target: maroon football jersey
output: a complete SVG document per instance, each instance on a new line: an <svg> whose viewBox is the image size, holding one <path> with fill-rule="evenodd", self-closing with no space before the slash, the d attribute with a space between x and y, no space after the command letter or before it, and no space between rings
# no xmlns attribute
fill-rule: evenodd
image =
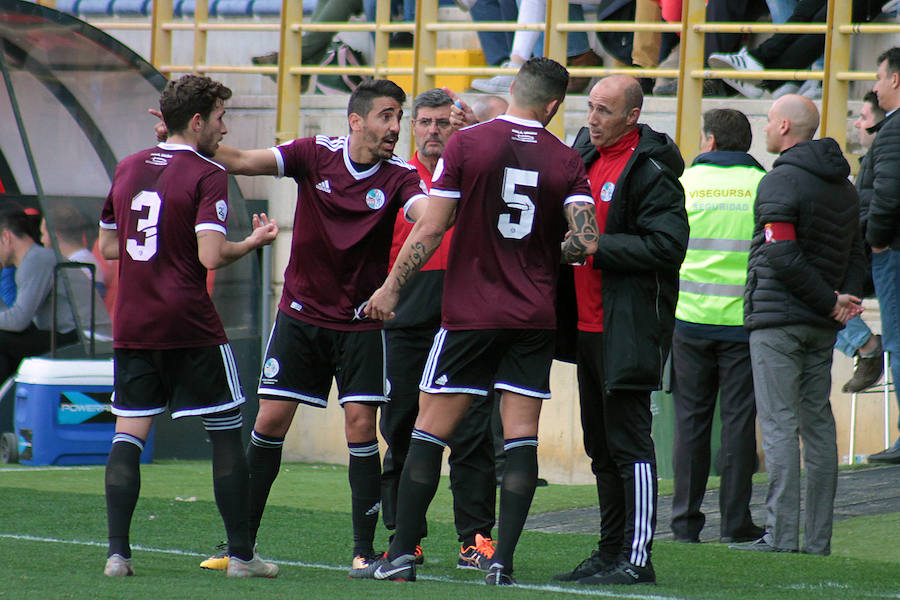
<svg viewBox="0 0 900 600"><path fill-rule="evenodd" d="M364 171L358 171L349 158L346 137L336 138L318 136L291 141L274 148L279 174L296 179L298 186L298 198L294 224L290 259L286 271L282 298L279 307L286 315L312 324L337 330L378 329L383 323L363 317L361 306L383 282L387 272L394 222L398 209L406 209L419 199L426 197L427 191L414 167L396 156L377 163Z"/></svg>
<svg viewBox="0 0 900 600"><path fill-rule="evenodd" d="M206 289L207 271L198 258L197 231L212 230L225 234L228 210L226 171L222 166L202 156L186 145L162 143L156 147L142 151L123 160L117 167L112 185L101 215L100 227L117 231L119 252L118 271L118 290L113 328L115 348L166 349L217 345L227 342L223 327Z"/></svg>
<svg viewBox="0 0 900 600"><path fill-rule="evenodd" d="M465 129L452 136L435 170L431 191L433 196L458 199L457 217L444 286L442 325L445 329L555 329L555 296L562 241L567 227L564 215L564 204L575 201L593 203L583 162L577 153L536 122L503 115L491 121Z"/></svg>

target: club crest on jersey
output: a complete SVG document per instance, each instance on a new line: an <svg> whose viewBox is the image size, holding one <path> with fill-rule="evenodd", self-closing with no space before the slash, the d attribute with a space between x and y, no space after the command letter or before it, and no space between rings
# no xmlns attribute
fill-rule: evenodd
<svg viewBox="0 0 900 600"><path fill-rule="evenodd" d="M220 200L215 203L217 217L220 221L225 222L227 218L228 208L226 200Z"/></svg>
<svg viewBox="0 0 900 600"><path fill-rule="evenodd" d="M366 195L366 204L373 210L377 210L383 207L385 203L385 195L382 190L375 188L368 191Z"/></svg>
<svg viewBox="0 0 900 600"><path fill-rule="evenodd" d="M274 378L278 373L280 369L280 365L277 359L273 357L269 357L264 364L263 373L266 378Z"/></svg>
<svg viewBox="0 0 900 600"><path fill-rule="evenodd" d="M612 182L607 182L602 185L600 196L601 201L606 202L610 202L613 196L615 189L615 184Z"/></svg>

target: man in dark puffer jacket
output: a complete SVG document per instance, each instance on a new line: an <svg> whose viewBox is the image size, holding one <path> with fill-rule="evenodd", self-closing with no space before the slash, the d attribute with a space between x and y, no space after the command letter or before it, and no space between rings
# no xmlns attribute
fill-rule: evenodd
<svg viewBox="0 0 900 600"><path fill-rule="evenodd" d="M900 120L895 109L900 108L900 48L894 47L878 57L878 80L874 87L880 107L888 114L881 124L868 156L873 174L869 199L866 238L872 249L872 272L882 320L882 342L884 349L890 353L891 374L895 384L900 378L900 286L900 194ZM869 457L869 462L883 462L900 463L900 437L890 448ZM900 388L896 388L899 402L900 398Z"/></svg>
<svg viewBox="0 0 900 600"><path fill-rule="evenodd" d="M798 552L801 483L799 437L803 439L807 495L802 552L829 555L837 474L837 452L835 426L829 400L832 356L837 330L862 310L859 303L866 268L858 222L859 204L856 190L848 180L849 166L835 140L828 138L810 141L819 124L818 110L811 101L801 96L787 95L772 105L765 130L768 151L781 153L772 170L760 181L757 193L744 308L745 326L750 332L750 345L757 405L769 481L766 534L756 542L731 548L764 551Z"/></svg>

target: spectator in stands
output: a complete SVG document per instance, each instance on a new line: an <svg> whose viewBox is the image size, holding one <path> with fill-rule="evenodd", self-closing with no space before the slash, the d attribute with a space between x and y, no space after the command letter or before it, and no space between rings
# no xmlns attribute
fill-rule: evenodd
<svg viewBox="0 0 900 600"><path fill-rule="evenodd" d="M676 541L697 543L705 521L702 505L711 463L710 438L718 396L721 419L720 541L727 543L757 540L766 532L752 522L749 506L752 490L752 476L756 468L756 411L748 334L743 327L743 294L749 249L753 230L753 209L757 186L766 171L749 153L752 138L750 122L743 113L730 109L712 109L703 115L701 153L680 179L685 191L686 208L690 225L690 243L681 269L675 328L672 343L672 390L675 418L673 453L674 481L671 528Z"/></svg>
<svg viewBox="0 0 900 600"><path fill-rule="evenodd" d="M495 22L502 21L511 22L517 20L518 8L516 0L473 0L457 0L457 4L465 10L469 10L473 22ZM500 66L505 62L509 61L514 38L514 32L494 32L478 31L477 35L488 66Z"/></svg>
<svg viewBox="0 0 900 600"><path fill-rule="evenodd" d="M854 393L859 392L875 384L881 377L884 366L881 336L873 333L860 316L849 320L845 328L838 333L835 348L850 357L857 357L853 375L842 387L843 393ZM860 114L853 125L858 129L859 141L862 147L868 150L875 138L875 127L884 119L884 112L878 104L877 95L873 92L868 92L865 96ZM856 185L860 198L860 224L865 227L866 215L872 191L872 179L873 175L869 159L865 155L860 161L859 173L856 178ZM863 292L867 297L875 292L869 275ZM866 243L865 248L870 256L871 250Z"/></svg>
<svg viewBox="0 0 900 600"><path fill-rule="evenodd" d="M871 182L860 177L860 189L867 206L865 226L865 237L872 249L872 275L879 302L882 324L882 340L884 347L890 354L890 366L896 392L900 401L900 335L900 245L900 157L897 152L900 142L900 121L897 117L897 110L900 106L900 47L894 47L878 56L877 81L874 88L880 106L888 115L877 127L878 132L867 156L868 165L872 171ZM900 437L892 446L881 452L869 456L869 461L900 463Z"/></svg>
<svg viewBox="0 0 900 600"><path fill-rule="evenodd" d="M567 66L585 67L602 65L602 60L591 50L586 32L570 32L567 36ZM540 35L539 31L516 31L508 63L503 63L503 67L518 68L533 55L540 55L540 52L535 52L535 46ZM517 22L521 24L540 23L546 18L546 0L522 0L519 8ZM508 93L515 75L498 75L488 79L474 79L471 84L473 89L487 93L498 94ZM573 77L569 82L567 93L581 93L587 86L591 78ZM584 21L582 4L569 2L569 21Z"/></svg>
<svg viewBox="0 0 900 600"><path fill-rule="evenodd" d="M54 268L57 262L55 252L39 244L34 222L21 208L11 208L0 211L0 266L16 266L16 299L12 306L0 311L0 381L4 381L14 373L23 358L42 354L50 350L53 322L51 293L53 288ZM59 295L56 326L56 344L61 345L74 343L78 338L65 290L59 290Z"/></svg>
<svg viewBox="0 0 900 600"><path fill-rule="evenodd" d="M823 34L805 34L777 33L755 48L742 47L737 53L713 53L708 55L708 63L711 68L726 69L731 68L743 71L778 69L796 70L809 68L823 52L826 38ZM788 22L792 23L825 22L827 13L827 2L823 0L799 0ZM774 92L785 83L776 80L765 81L742 79L724 79L724 82L748 98L760 98L767 91ZM880 8L870 8L868 0L854 0L852 18L854 22L867 21L880 14ZM815 90L808 88L808 95L816 96Z"/></svg>
<svg viewBox="0 0 900 600"><path fill-rule="evenodd" d="M866 267L858 221L858 194L847 178L850 168L837 143L831 138L812 140L819 123L819 113L813 101L798 95L785 95L773 103L765 130L767 150L780 155L758 186L744 303L744 325L749 331L755 393L769 483L766 534L754 542L729 547L739 550L830 554L834 498L837 482L837 450L835 424L830 404L831 366L836 333L848 320L862 311L859 298ZM800 542L801 440L806 492L802 547Z"/></svg>

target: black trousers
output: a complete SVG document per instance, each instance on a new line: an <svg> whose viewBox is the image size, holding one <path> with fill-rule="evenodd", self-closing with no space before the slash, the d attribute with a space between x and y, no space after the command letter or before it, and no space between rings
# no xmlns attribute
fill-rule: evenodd
<svg viewBox="0 0 900 600"><path fill-rule="evenodd" d="M673 449L674 487L671 528L675 537L689 539L697 538L706 521L701 507L710 470L711 457L710 442L717 395L720 403L721 429L720 466L721 480L719 497L721 518L720 536L740 537L753 527L749 506L752 489L752 475L757 465L755 428L756 412L749 343L720 341L687 336L676 330L673 337L672 356L673 395L675 419L675 431Z"/></svg>
<svg viewBox="0 0 900 600"><path fill-rule="evenodd" d="M44 354L50 351L51 341L51 332L47 330L40 330L32 322L26 329L20 332L8 331L0 331L0 384L16 372L23 358ZM56 333L56 340L57 347L74 343L79 339L75 330L67 333Z"/></svg>
<svg viewBox="0 0 900 600"><path fill-rule="evenodd" d="M605 389L605 374L603 358L603 333L578 332L577 367L584 444L597 485L601 522L600 551L611 556L621 556L642 567L649 558L656 523L657 491L655 450L651 434L650 390L617 390L610 392Z"/></svg>
<svg viewBox="0 0 900 600"><path fill-rule="evenodd" d="M388 378L391 382L390 403L381 408L380 431L388 446L384 454L382 473L382 517L386 528L393 531L396 526L397 496L400 477L409 449L410 439L418 413L419 383L436 330L431 328L386 329ZM492 394L487 397L475 397L471 406L449 440L451 451L449 458L451 487L453 493L455 523L460 542L478 532L489 538L495 522L496 504L496 480L494 468L494 448L491 430L491 415L495 398Z"/></svg>

